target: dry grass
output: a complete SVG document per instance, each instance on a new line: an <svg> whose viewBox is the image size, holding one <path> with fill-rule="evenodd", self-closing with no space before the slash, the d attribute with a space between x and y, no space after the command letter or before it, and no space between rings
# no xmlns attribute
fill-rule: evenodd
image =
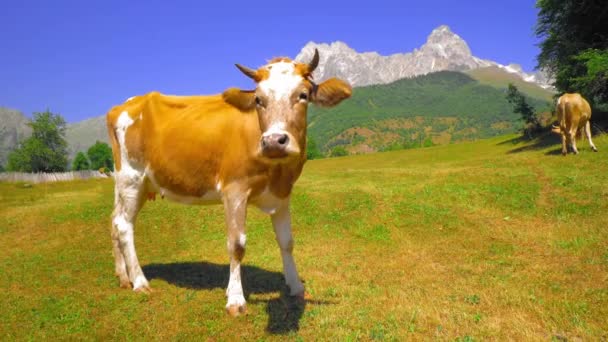
<svg viewBox="0 0 608 342"><path fill-rule="evenodd" d="M512 136L470 143L308 162L294 195L293 204L297 263L312 299L300 306L285 295L279 254L268 218L254 209L249 211L247 253L245 259L244 284L248 299L248 315L233 320L224 313L228 268L221 206L189 207L163 201L149 202L140 215L136 235L139 257L155 291L150 297L119 289L114 278L108 225L112 199L112 182L107 180L82 181L22 187L18 184L0 183L0 283L6 294L0 298L0 338L5 339L153 339L268 340L281 339L306 340L407 339L426 340L535 340L568 339L599 340L607 338L608 314L608 189L608 137L596 137L597 154L581 143L581 155L562 157L555 154L560 146L517 142Z"/></svg>

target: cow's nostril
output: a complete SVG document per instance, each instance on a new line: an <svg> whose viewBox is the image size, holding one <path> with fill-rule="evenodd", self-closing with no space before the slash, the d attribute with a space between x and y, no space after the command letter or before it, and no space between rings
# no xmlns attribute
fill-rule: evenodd
<svg viewBox="0 0 608 342"><path fill-rule="evenodd" d="M288 141L288 136L285 134L284 134L278 139L278 143L281 145L285 145Z"/></svg>

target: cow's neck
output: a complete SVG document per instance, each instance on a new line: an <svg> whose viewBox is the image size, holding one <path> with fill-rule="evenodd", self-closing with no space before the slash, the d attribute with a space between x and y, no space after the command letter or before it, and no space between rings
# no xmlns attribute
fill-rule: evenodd
<svg viewBox="0 0 608 342"><path fill-rule="evenodd" d="M272 165L270 168L269 173L270 177L268 187L273 194L281 198L286 198L291 192L293 186L299 177L306 159L304 154L303 157L301 157L288 163Z"/></svg>

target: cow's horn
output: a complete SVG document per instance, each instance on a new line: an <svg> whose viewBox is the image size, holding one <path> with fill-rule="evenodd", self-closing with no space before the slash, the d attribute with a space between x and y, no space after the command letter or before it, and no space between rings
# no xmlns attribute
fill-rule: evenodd
<svg viewBox="0 0 608 342"><path fill-rule="evenodd" d="M319 55L318 50L316 47L315 50L313 57L311 61L308 65L308 72L311 73L316 69L319 63Z"/></svg>
<svg viewBox="0 0 608 342"><path fill-rule="evenodd" d="M257 82L259 81L257 71L241 65L239 64L235 64L236 67L247 76Z"/></svg>

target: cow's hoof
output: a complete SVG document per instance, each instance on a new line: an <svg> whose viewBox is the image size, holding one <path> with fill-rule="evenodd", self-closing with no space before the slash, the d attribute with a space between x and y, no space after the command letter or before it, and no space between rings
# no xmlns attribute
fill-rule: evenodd
<svg viewBox="0 0 608 342"><path fill-rule="evenodd" d="M246 305L244 304L240 305L238 304L234 304L236 305L231 305L226 307L226 311L230 316L235 317L246 314Z"/></svg>
<svg viewBox="0 0 608 342"><path fill-rule="evenodd" d="M150 286L149 285L146 285L135 288L132 290L137 293L141 293L149 295L150 294L154 292Z"/></svg>
<svg viewBox="0 0 608 342"><path fill-rule="evenodd" d="M595 152L598 152L598 149L596 148L591 149Z"/></svg>
<svg viewBox="0 0 608 342"><path fill-rule="evenodd" d="M119 279L119 287L125 289L130 289L133 287L128 279Z"/></svg>
<svg viewBox="0 0 608 342"><path fill-rule="evenodd" d="M241 295L233 295L228 297L228 301L226 305L226 312L233 317L236 317L242 314L246 314L246 303L245 298Z"/></svg>

